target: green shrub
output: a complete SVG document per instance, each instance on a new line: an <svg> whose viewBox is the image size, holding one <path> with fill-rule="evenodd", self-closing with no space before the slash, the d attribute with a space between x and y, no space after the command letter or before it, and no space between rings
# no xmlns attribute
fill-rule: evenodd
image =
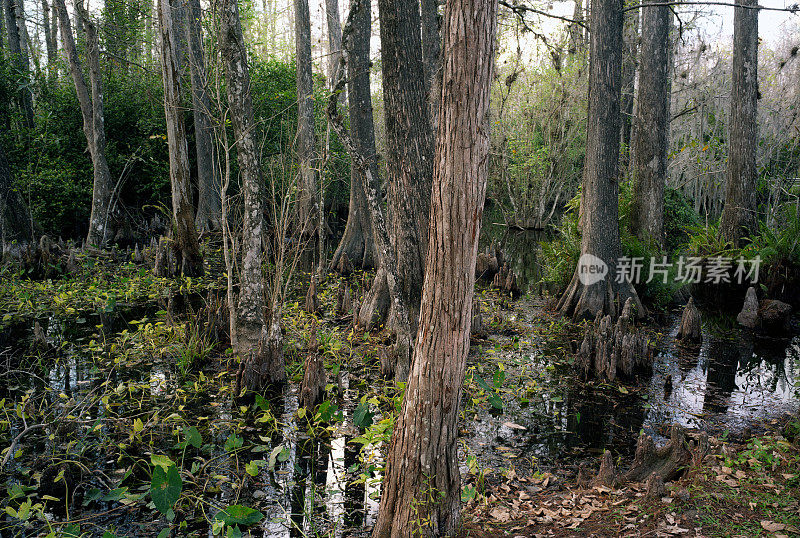
<svg viewBox="0 0 800 538"><path fill-rule="evenodd" d="M623 183L620 193L619 204L621 237L623 256L641 259L642 265L639 283L635 285L640 298L648 304L660 309L667 307L682 284L675 281L674 269L670 269L666 283L660 275L655 274L652 281L648 282L653 258L658 264L668 252L675 252L680 237L687 237L692 224L696 223L698 218L685 199L678 191L667 189L665 193L664 225L669 245L676 245L663 251L658 246L645 243L629 233L628 226L632 195L630 183ZM578 193L566 206L566 212L556 230L556 236L552 241L544 242L542 247L545 275L542 281L554 284L560 290L565 289L571 280L580 255L581 245L581 237L578 227L578 216L581 194L580 189Z"/></svg>

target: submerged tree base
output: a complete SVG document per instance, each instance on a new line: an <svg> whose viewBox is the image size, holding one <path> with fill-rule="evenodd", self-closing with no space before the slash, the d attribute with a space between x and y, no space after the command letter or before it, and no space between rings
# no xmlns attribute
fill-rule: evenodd
<svg viewBox="0 0 800 538"><path fill-rule="evenodd" d="M557 309L563 315L577 321L584 320L593 320L598 314L609 315L614 319L618 317L628 298L632 300L636 318L643 318L646 312L633 285L628 282L617 283L613 280L613 276L609 275L605 279L587 286L581 281L578 267L570 283L557 305Z"/></svg>
<svg viewBox="0 0 800 538"><path fill-rule="evenodd" d="M274 321L267 329L262 330L260 338L255 342L248 343L241 333L238 337L240 348L245 349L246 356L239 368L236 379L236 394L240 396L243 390L259 391L267 387L284 383L286 379L283 351L283 337L280 325Z"/></svg>

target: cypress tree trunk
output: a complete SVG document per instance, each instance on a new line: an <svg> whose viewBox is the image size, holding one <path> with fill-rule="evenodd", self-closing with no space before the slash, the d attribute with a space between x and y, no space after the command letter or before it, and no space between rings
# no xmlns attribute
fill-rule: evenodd
<svg viewBox="0 0 800 538"><path fill-rule="evenodd" d="M378 175L370 84L370 64L369 53L371 30L370 2L361 2L360 9L352 14L350 42L351 46L348 56L348 79L347 86L350 105L348 111L353 142L360 154L364 156L370 169L372 178L377 182ZM351 185L348 218L343 236L332 258L331 267L337 267L342 256L346 256L355 267L370 268L377 264L374 236L365 189L366 175L357 166L351 166ZM379 185L375 184L373 188L379 192Z"/></svg>
<svg viewBox="0 0 800 538"><path fill-rule="evenodd" d="M105 153L106 142L105 137L103 99L99 61L99 46L96 28L79 0L76 3L76 15L82 26L86 37L86 53L91 89L91 96L85 82L77 50L64 0L53 0L58 13L60 30L82 114L84 131L94 168L92 207L86 244L103 247L111 238L110 213L110 205L113 186Z"/></svg>
<svg viewBox="0 0 800 538"><path fill-rule="evenodd" d="M21 43L20 32L17 23L16 9L15 0L5 0L5 16L8 39L8 47L12 63L17 69L23 78L22 82L19 86L19 105L23 115L24 122L27 127L33 127L33 111L32 96L28 87L29 60L27 54L27 49L23 49Z"/></svg>
<svg viewBox="0 0 800 538"><path fill-rule="evenodd" d="M734 14L733 78L731 98L729 145L725 203L721 217L720 231L724 238L737 246L744 235L755 229L757 221L756 209L756 192L757 178L756 157L758 137L757 118L757 98L758 86L757 73L758 51L758 10L739 7L735 7ZM735 5L755 7L758 3L754 0L736 0Z"/></svg>
<svg viewBox="0 0 800 538"><path fill-rule="evenodd" d="M432 125L436 130L438 113L440 86L438 82L441 66L440 59L441 39L438 0L421 0L421 15L422 47L424 73L427 96L430 104L430 117Z"/></svg>
<svg viewBox="0 0 800 538"><path fill-rule="evenodd" d="M178 258L178 268L184 276L198 276L203 274L203 260L199 250L198 239L194 221L188 150L181 98L180 70L177 53L177 35L172 2L168 0L159 0L159 21L161 32L161 61L164 90L164 103L169 156L173 214L174 248Z"/></svg>
<svg viewBox="0 0 800 538"><path fill-rule="evenodd" d="M663 247L664 186L666 182L670 103L668 53L668 41L671 16L669 6L647 6L647 1L643 9L642 22L641 66L639 78L635 136L633 143L633 206L631 211L630 232L644 241Z"/></svg>
<svg viewBox="0 0 800 538"><path fill-rule="evenodd" d="M5 59L6 41L7 43L6 32L5 2L0 3L0 59Z"/></svg>
<svg viewBox="0 0 800 538"><path fill-rule="evenodd" d="M0 239L2 239L2 258L9 256L18 258L22 251L34 240L34 230L32 218L22 196L13 188L13 176L2 145L0 145Z"/></svg>
<svg viewBox="0 0 800 538"><path fill-rule="evenodd" d="M383 84L387 148L387 158L389 231L397 265L400 290L408 307L409 323L413 335L416 331L425 265L433 158L433 140L426 103L421 47L419 6L414 0L379 0ZM387 320L387 326L395 328L402 324L393 319L394 312L390 307L388 284L385 271L380 267L359 313L359 322L369 328L382 319Z"/></svg>
<svg viewBox="0 0 800 538"><path fill-rule="evenodd" d="M326 12L326 18L328 30L329 54L328 58L329 82L331 89L336 82L342 51L342 30L338 4L338 0L325 0Z"/></svg>
<svg viewBox="0 0 800 538"><path fill-rule="evenodd" d="M24 59L25 73L27 74L30 69L32 43L30 37L27 26L24 5L24 0L14 0L15 13L19 35L19 40L22 58ZM33 57L34 65L38 65L35 58Z"/></svg>
<svg viewBox="0 0 800 538"><path fill-rule="evenodd" d="M299 192L298 207L299 226L306 233L310 233L314 228L313 221L317 214L316 200L317 188L317 170L316 141L314 119L313 89L310 22L308 0L295 0L296 83L298 104L297 149L299 164L298 188Z"/></svg>
<svg viewBox="0 0 800 538"><path fill-rule="evenodd" d="M633 286L628 282L616 283L616 263L622 253L618 222L618 197L619 193L618 172L620 141L620 79L622 64L622 0L596 0L592 5L592 26L590 44L590 59L586 158L583 178L581 228L581 259L570 284L559 302L558 307L562 314L579 319L594 319L598 312L618 316L627 298L634 297L637 315L642 315L643 309ZM601 264L586 255L598 258L609 269L604 278L594 283L586 279L589 265Z"/></svg>
<svg viewBox="0 0 800 538"><path fill-rule="evenodd" d="M206 85L207 81L202 34L202 12L199 0L188 0L188 9L186 15L187 24L186 28L190 62L190 73L197 160L198 201L195 225L201 231L220 229L221 201L221 188L216 156L218 151L213 138L213 127L210 115L211 104Z"/></svg>
<svg viewBox="0 0 800 538"><path fill-rule="evenodd" d="M57 51L55 37L52 31L50 20L50 6L48 0L41 0L43 28L45 37L45 42L47 58L47 65L48 75L51 81L54 81L56 74L55 70L56 68L55 64Z"/></svg>
<svg viewBox="0 0 800 538"><path fill-rule="evenodd" d="M457 423L469 345L476 257L488 169L489 135L488 114L495 40L497 2L493 0L451 0L445 7L443 83L430 216L431 222L420 324L402 410L394 430L389 450L378 518L372 536L454 536L459 528L461 492L457 452Z"/></svg>
<svg viewBox="0 0 800 538"><path fill-rule="evenodd" d="M238 7L237 0L220 0L220 45L227 82L227 92L238 152L238 160L242 178L243 204L241 280L237 308L237 352L244 362L239 374L240 386L250 389L259 389L268 384L282 382L286 379L278 313L273 310L265 313L264 280L262 269L265 226L263 211L264 196L259 148L256 135L248 66Z"/></svg>
<svg viewBox="0 0 800 538"><path fill-rule="evenodd" d="M630 156L631 134L633 126L635 85L637 68L637 58L639 34L639 9L632 9L624 13L624 26L623 37L624 49L622 73L621 103L622 125L621 141L625 149L622 154L623 166L627 165ZM627 0L625 6L637 5L640 0Z"/></svg>
<svg viewBox="0 0 800 538"><path fill-rule="evenodd" d="M583 0L575 0L572 20L576 22L569 24L569 43L568 54L573 55L585 51L584 29L581 25L584 19L583 8Z"/></svg>

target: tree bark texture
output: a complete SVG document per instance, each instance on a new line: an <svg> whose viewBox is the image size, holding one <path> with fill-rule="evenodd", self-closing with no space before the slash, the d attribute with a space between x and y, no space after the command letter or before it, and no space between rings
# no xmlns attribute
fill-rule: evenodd
<svg viewBox="0 0 800 538"><path fill-rule="evenodd" d="M430 215L429 244L419 329L402 410L392 436L378 517L372 536L448 536L456 533L459 523L461 492L457 453L457 421L469 346L474 291L475 267L488 170L489 134L488 112L494 55L497 4L496 0L451 0L445 7L443 80Z"/></svg>
<svg viewBox="0 0 800 538"><path fill-rule="evenodd" d="M570 55L581 53L585 50L585 46L584 29L582 25L584 21L584 17L583 0L575 0L574 7L573 16L572 18L574 22L569 24L569 46L568 51Z"/></svg>
<svg viewBox="0 0 800 538"><path fill-rule="evenodd" d="M30 62L33 61L35 67L38 67L38 62L36 58L32 56L32 44L26 23L27 19L25 12L24 0L15 0L14 3L15 13L19 35L19 40L22 58L25 60L25 66L26 74L30 69Z"/></svg>
<svg viewBox="0 0 800 538"><path fill-rule="evenodd" d="M3 148L0 144L0 239L2 239L2 259L9 255L19 257L21 253L34 239L34 232L32 219L23 198L18 191L14 189L12 172Z"/></svg>
<svg viewBox="0 0 800 538"><path fill-rule="evenodd" d="M237 1L233 0L220 0L220 44L227 81L227 92L238 152L238 159L243 185L242 261L240 267L240 288L238 300L237 351L244 362L240 374L241 386L256 390L268 384L283 382L286 377L282 347L282 338L279 322L273 312L265 313L264 278L262 271L265 225L263 212L264 194L259 150L256 134L248 66Z"/></svg>
<svg viewBox="0 0 800 538"><path fill-rule="evenodd" d="M326 17L328 32L329 55L328 57L329 85L332 89L338 79L337 75L340 63L342 52L342 29L339 11L338 0L325 0ZM345 96L341 95L340 100Z"/></svg>
<svg viewBox="0 0 800 538"><path fill-rule="evenodd" d="M348 74L347 88L350 106L348 110L352 140L359 153L365 157L372 179L377 182L378 176L370 83L370 61L371 11L369 2L360 2L360 9L352 14L350 41L347 66ZM349 261L356 267L371 268L377 265L374 237L365 188L366 174L356 166L351 166L351 185L348 218L343 235L331 261L331 267L337 267L341 258L346 255ZM379 192L379 184L372 187Z"/></svg>
<svg viewBox="0 0 800 538"><path fill-rule="evenodd" d="M671 14L669 6L650 6L644 5L642 18L641 67L639 77L635 135L633 142L633 206L631 212L630 231L641 240L662 247L664 242L663 232L664 188L666 182L670 102L668 74L668 42Z"/></svg>
<svg viewBox="0 0 800 538"><path fill-rule="evenodd" d="M623 164L627 164L630 152L631 134L633 125L635 85L638 60L637 55L638 49L640 16L639 9L632 9L624 12L624 20L623 40L624 48L622 72L621 104L622 124L622 137L621 141L626 149L621 158L625 160ZM626 7L638 5L639 0L625 0Z"/></svg>
<svg viewBox="0 0 800 538"><path fill-rule="evenodd" d="M425 91L420 32L420 19L418 3L412 0L379 0L382 68L387 156L389 231L397 265L396 271L401 291L407 305L412 335L416 332L425 266L433 157L433 135L430 125ZM389 327L396 327L395 312L391 309L385 270L380 267L359 314L359 323L368 328L375 326L379 320L386 320Z"/></svg>
<svg viewBox="0 0 800 538"><path fill-rule="evenodd" d="M202 12L199 0L189 0L185 15L190 64L190 71L197 163L198 198L195 225L201 231L215 230L220 228L221 208L221 194L220 175L217 163L217 148L214 141L211 115L211 103L207 88L207 78L202 33Z"/></svg>
<svg viewBox="0 0 800 538"><path fill-rule="evenodd" d="M723 237L737 246L744 235L754 230L757 222L756 208L756 197L757 175L756 158L758 138L757 115L757 99L758 87L757 72L758 50L758 10L741 7L735 7L734 14L733 78L731 97L729 145L725 203L721 217L720 231ZM755 7L757 4L756 0L736 0L736 5Z"/></svg>
<svg viewBox="0 0 800 538"><path fill-rule="evenodd" d="M105 152L106 144L104 121L103 96L99 60L99 42L96 28L79 0L75 4L77 17L83 27L86 38L86 54L91 90L91 95L85 82L69 18L64 0L53 0L58 13L60 30L82 114L84 132L93 164L94 169L92 204L87 241L88 245L103 246L111 239L110 206L113 186Z"/></svg>
<svg viewBox="0 0 800 538"><path fill-rule="evenodd" d="M438 0L421 0L421 22L423 63L427 97L430 104L430 115L431 123L435 131L437 125L440 90L439 78L441 74L441 38Z"/></svg>
<svg viewBox="0 0 800 538"><path fill-rule="evenodd" d="M314 111L310 21L308 0L294 0L295 10L296 79L298 106L298 122L296 136L296 146L299 163L298 192L298 208L299 226L308 235L314 228L314 221L318 213L316 204L317 198L317 162Z"/></svg>
<svg viewBox="0 0 800 538"><path fill-rule="evenodd" d="M4 59L5 55L7 39L6 34L6 21L5 10L6 2L2 2L0 5L0 58Z"/></svg>
<svg viewBox="0 0 800 538"><path fill-rule="evenodd" d="M5 0L5 17L8 42L8 48L12 60L12 64L17 70L20 78L19 93L19 105L23 115L23 119L27 127L33 127L33 111L32 96L28 87L29 65L29 59L27 55L27 49L23 51L19 29L17 25L16 6L16 2L22 0Z"/></svg>
<svg viewBox="0 0 800 538"><path fill-rule="evenodd" d="M601 259L608 269L605 278L585 286L581 280L581 274L587 267L579 262L570 284L559 302L558 307L562 314L579 319L594 319L599 311L617 318L628 296L633 298L638 316L644 311L633 286L629 282L616 283L616 264L622 252L618 222L618 170L620 147L620 95L623 47L622 42L623 17L622 12L623 0L595 0L592 6L592 27L590 43L590 60L586 156L583 178L581 228L581 254L594 256Z"/></svg>
<svg viewBox="0 0 800 538"><path fill-rule="evenodd" d="M52 31L50 20L50 5L48 0L41 0L43 29L45 37L45 41L47 60L47 66L48 74L51 80L54 80L56 73L56 63L57 48L54 34Z"/></svg>
<svg viewBox="0 0 800 538"><path fill-rule="evenodd" d="M181 105L182 94L180 72L177 53L178 27L173 19L174 11L173 2L181 0L159 0L159 18L161 33L161 58L167 138L168 142L173 216L174 246L178 263L177 268L184 276L198 276L203 274L203 260L200 253L197 232L194 223L189 159L183 109Z"/></svg>
<svg viewBox="0 0 800 538"><path fill-rule="evenodd" d="M413 335L410 325L408 311L400 286L398 264L393 250L381 198L379 193L377 180L372 175L373 164L361 152L348 133L337 110L338 100L337 93L343 90L345 81L341 74L328 100L326 114L330 126L337 134L350 155L353 165L365 179L363 183L375 240L374 245L388 295L385 299L392 304L396 322L395 326L396 340L394 352L396 364L382 360L381 366L382 374L387 375L393 371L399 379L405 380L410 369L412 340ZM354 0L343 33L343 63L347 64L347 51L353 48L351 41L355 19L360 16L362 9L368 12L366 0ZM338 266L346 268L348 259L343 255ZM357 318L354 314L354 325Z"/></svg>

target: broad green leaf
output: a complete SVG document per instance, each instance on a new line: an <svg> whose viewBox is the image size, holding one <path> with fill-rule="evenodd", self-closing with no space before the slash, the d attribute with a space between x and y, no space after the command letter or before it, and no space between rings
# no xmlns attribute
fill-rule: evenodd
<svg viewBox="0 0 800 538"><path fill-rule="evenodd" d="M199 449L202 445L202 437L199 431L194 425L184 430L185 439L188 444L194 447Z"/></svg>
<svg viewBox="0 0 800 538"><path fill-rule="evenodd" d="M151 457L151 462L153 466L161 467L165 472L170 466L174 466L175 464L173 460L167 456L163 455L157 455L153 454Z"/></svg>
<svg viewBox="0 0 800 538"><path fill-rule="evenodd" d="M248 463L245 468L246 471L249 475L254 477L258 475L258 466L259 468L258 461L260 460L255 460Z"/></svg>
<svg viewBox="0 0 800 538"><path fill-rule="evenodd" d="M243 505L232 505L217 513L215 518L223 522L227 525L243 525L248 526L258 523L264 516L261 512Z"/></svg>
<svg viewBox="0 0 800 538"><path fill-rule="evenodd" d="M224 445L224 450L227 452L231 452L243 446L243 438L239 437L233 432L227 439Z"/></svg>
<svg viewBox="0 0 800 538"><path fill-rule="evenodd" d="M172 464L166 472L161 466L157 466L154 471L151 483L151 496L155 506L161 513L166 514L170 511L179 498L182 490L182 481L179 473L176 467Z"/></svg>
<svg viewBox="0 0 800 538"><path fill-rule="evenodd" d="M363 428L367 428L372 425L374 414L370 412L370 408L368 402L360 402L356 408L353 415L353 420L356 427Z"/></svg>

